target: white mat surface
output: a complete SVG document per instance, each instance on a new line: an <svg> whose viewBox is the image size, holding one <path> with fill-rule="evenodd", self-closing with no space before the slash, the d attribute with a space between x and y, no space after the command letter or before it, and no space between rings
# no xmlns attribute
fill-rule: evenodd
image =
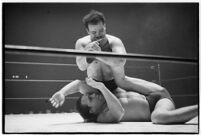
<svg viewBox="0 0 201 135"><path fill-rule="evenodd" d="M104 132L111 133L165 133L198 133L198 118L196 118L192 120L185 124L177 125L159 125L153 124L150 122L123 122L116 124L112 124L90 123L83 123L83 120L78 113L58 113L56 114L30 114L24 115L26 114L14 115L5 115L5 124L4 122L5 127L4 131L7 133L63 133L74 132L79 133L88 132L97 133L95 132L104 133Z"/></svg>

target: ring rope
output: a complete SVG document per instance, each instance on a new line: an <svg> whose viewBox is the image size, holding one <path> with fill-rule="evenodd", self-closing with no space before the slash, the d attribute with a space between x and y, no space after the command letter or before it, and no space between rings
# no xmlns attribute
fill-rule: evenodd
<svg viewBox="0 0 201 135"><path fill-rule="evenodd" d="M74 80L43 80L29 79L5 79L5 82L71 82Z"/></svg>
<svg viewBox="0 0 201 135"><path fill-rule="evenodd" d="M5 64L17 64L30 65L41 65L54 66L78 66L75 64L71 64L57 63L49 63L35 62L17 62L13 61L15 62L11 61L6 61Z"/></svg>
<svg viewBox="0 0 201 135"><path fill-rule="evenodd" d="M66 82L64 83L68 82L68 83L73 81L75 80L38 80L34 79L36 80L32 79L5 79L5 82L60 82L58 83L62 82Z"/></svg>
<svg viewBox="0 0 201 135"><path fill-rule="evenodd" d="M197 76L186 76L188 77L183 77L177 78L167 79L161 80L162 82L171 81L181 80L190 79L195 79L199 77Z"/></svg>
<svg viewBox="0 0 201 135"><path fill-rule="evenodd" d="M20 97L21 98L3 98L6 100L47 100L51 98L52 97L35 97L31 98L33 97L28 98L24 98ZM77 99L80 97L65 97L65 99Z"/></svg>
<svg viewBox="0 0 201 135"><path fill-rule="evenodd" d="M72 64L60 63L50 63L36 62L25 62L11 61L5 61L5 64L15 64L30 65L38 65L53 66L74 66L72 67L76 66L77 68L77 65L76 64ZM137 66L126 66L125 68L142 69L155 69L155 66L151 65L153 66L148 67L150 66L147 67Z"/></svg>
<svg viewBox="0 0 201 135"><path fill-rule="evenodd" d="M153 60L159 60L165 62L163 61L176 62L180 62L196 64L198 63L198 60L196 59L192 59L180 57L163 56L155 55L135 54L128 53L126 54L121 54L106 52L99 52L87 51L71 49L54 48L46 47L26 46L16 45L5 45L5 50L8 51L14 51L14 52L18 51L22 52L22 51L26 52L39 53L55 54L60 55L64 55L89 56L108 57L125 58L130 59L134 59Z"/></svg>
<svg viewBox="0 0 201 135"><path fill-rule="evenodd" d="M13 51L7 50L9 51L5 51L5 54L16 55L23 55L32 56L36 56L51 57L65 57L69 58L71 56L64 54L60 54L48 53L36 52L38 53L32 52L24 52L20 51L22 52L17 51ZM74 57L73 55L72 57Z"/></svg>
<svg viewBox="0 0 201 135"><path fill-rule="evenodd" d="M181 95L171 95L171 97L186 97L184 96L190 97L199 96L196 94L185 94Z"/></svg>

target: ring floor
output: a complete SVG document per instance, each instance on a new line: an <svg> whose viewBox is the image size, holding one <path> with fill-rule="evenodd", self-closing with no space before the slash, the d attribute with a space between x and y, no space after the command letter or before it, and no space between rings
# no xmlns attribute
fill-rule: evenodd
<svg viewBox="0 0 201 135"><path fill-rule="evenodd" d="M5 130L4 128L5 133L195 133L195 134L199 132L198 120L198 116L188 122L184 124L164 125L154 124L150 122L123 122L114 124L114 123L107 124L101 123L84 123L82 118L81 117L78 113L54 113L50 114L13 114L5 115Z"/></svg>

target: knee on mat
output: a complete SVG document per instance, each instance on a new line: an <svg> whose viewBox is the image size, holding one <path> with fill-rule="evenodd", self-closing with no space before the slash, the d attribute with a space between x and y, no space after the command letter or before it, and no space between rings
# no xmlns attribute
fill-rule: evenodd
<svg viewBox="0 0 201 135"><path fill-rule="evenodd" d="M167 111L156 111L151 114L151 119L152 123L157 124L167 124L169 120L170 117L169 116Z"/></svg>

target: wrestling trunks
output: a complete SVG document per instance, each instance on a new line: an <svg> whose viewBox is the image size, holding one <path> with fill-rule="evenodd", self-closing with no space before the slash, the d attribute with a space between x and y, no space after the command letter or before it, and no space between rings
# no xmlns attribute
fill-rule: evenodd
<svg viewBox="0 0 201 135"><path fill-rule="evenodd" d="M114 79L113 80L105 81L100 81L96 80L94 81L101 82L113 93L114 93L118 86L117 87L116 83Z"/></svg>
<svg viewBox="0 0 201 135"><path fill-rule="evenodd" d="M150 93L147 97L146 95L146 98L149 104L150 112L152 113L154 109L156 104L160 99L167 98L171 100L174 105L174 102L169 93L166 89L165 91L158 91Z"/></svg>

